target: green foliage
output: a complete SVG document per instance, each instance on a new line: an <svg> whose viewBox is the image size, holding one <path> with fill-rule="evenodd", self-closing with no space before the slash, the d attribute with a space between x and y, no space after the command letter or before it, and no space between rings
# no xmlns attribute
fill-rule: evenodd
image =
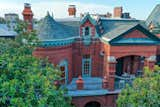
<svg viewBox="0 0 160 107"><path fill-rule="evenodd" d="M134 82L132 87L128 86L124 89L122 91L119 96L117 101L118 107L160 107L160 84L159 86L160 80L160 71L159 73L160 67L156 66L155 68L155 72L153 72L149 71L148 67L145 67L145 72L143 77L141 78L137 78Z"/></svg>
<svg viewBox="0 0 160 107"><path fill-rule="evenodd" d="M0 17L0 22L1 24L5 24L6 22L4 18Z"/></svg>
<svg viewBox="0 0 160 107"><path fill-rule="evenodd" d="M71 99L63 96L67 92L63 90L65 89L58 88L54 85L54 81L60 79L60 75L61 75L58 69L56 68L46 60L42 59L39 59L32 56L32 53L36 46L38 45L35 31L28 32L26 29L26 24L22 22L20 22L16 29L19 35L14 39L16 40L6 39L0 39L0 93L0 107L33 107L31 106L38 107L70 107L70 103Z"/></svg>

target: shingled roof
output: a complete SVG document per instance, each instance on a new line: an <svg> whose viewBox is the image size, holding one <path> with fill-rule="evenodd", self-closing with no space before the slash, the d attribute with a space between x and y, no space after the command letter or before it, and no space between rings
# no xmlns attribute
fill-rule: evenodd
<svg viewBox="0 0 160 107"><path fill-rule="evenodd" d="M7 24L0 24L0 37L15 37L17 34L14 30L8 27Z"/></svg>
<svg viewBox="0 0 160 107"><path fill-rule="evenodd" d="M56 21L51 17L49 13L47 15L42 21L38 29L38 35L39 39L43 41L48 40L64 39L67 38L78 36L75 30L76 28L72 26L65 25Z"/></svg>
<svg viewBox="0 0 160 107"><path fill-rule="evenodd" d="M104 34L103 32L102 37L108 39L106 40L111 40L115 38L121 34L127 31L132 28L138 24L139 24L140 21L138 20L124 19L126 20L122 19L100 19L102 23L102 25L104 29Z"/></svg>
<svg viewBox="0 0 160 107"><path fill-rule="evenodd" d="M149 26L151 24L153 24L155 26L159 23L160 19L160 4L156 5L156 6L153 10L149 16L146 21L146 25Z"/></svg>

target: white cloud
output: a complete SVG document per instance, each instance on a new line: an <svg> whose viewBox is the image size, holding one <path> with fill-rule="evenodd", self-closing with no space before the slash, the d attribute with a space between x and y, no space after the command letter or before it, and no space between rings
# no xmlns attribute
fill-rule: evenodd
<svg viewBox="0 0 160 107"><path fill-rule="evenodd" d="M76 4L77 10L77 15L78 17L80 13L88 12L93 13L105 13L109 12L107 11L112 12L113 7L109 6L96 4L92 3L93 4L87 4L79 2L73 2L51 1L45 1L37 3L33 2L32 4L32 8L34 15L34 17L39 19L40 18L44 17L46 14L48 10L51 14L53 11L54 17L59 18L63 18L68 16L68 5L74 4L75 6ZM22 18L22 15L21 15L23 8L23 3L7 3L3 2L5 3L0 3L0 16L3 16L5 12L6 13L18 13L21 18Z"/></svg>

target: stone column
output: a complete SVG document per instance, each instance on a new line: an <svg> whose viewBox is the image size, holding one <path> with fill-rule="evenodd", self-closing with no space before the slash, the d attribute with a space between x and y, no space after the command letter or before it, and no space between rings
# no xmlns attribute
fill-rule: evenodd
<svg viewBox="0 0 160 107"><path fill-rule="evenodd" d="M117 61L116 63L116 58L113 56L108 56L108 89L111 91L115 90L114 89L115 79L116 65Z"/></svg>
<svg viewBox="0 0 160 107"><path fill-rule="evenodd" d="M145 66L149 67L149 68L152 72L154 69L154 68L156 61L156 56L150 56L150 57L145 59Z"/></svg>

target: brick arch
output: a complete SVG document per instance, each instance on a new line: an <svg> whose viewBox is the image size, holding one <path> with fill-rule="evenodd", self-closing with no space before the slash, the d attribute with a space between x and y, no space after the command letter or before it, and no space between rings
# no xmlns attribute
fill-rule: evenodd
<svg viewBox="0 0 160 107"><path fill-rule="evenodd" d="M129 56L141 56L146 58L150 56L142 54L141 54L125 54L121 55L115 56L116 59L118 59Z"/></svg>
<svg viewBox="0 0 160 107"><path fill-rule="evenodd" d="M68 59L66 58L63 59L59 61L59 66L63 65L68 64Z"/></svg>
<svg viewBox="0 0 160 107"><path fill-rule="evenodd" d="M140 56L149 57L155 55L156 55L157 51L157 47L154 45L145 46L141 45L130 45L128 46L110 46L110 51L108 55L110 56L114 56L116 59L120 57L127 56L135 55Z"/></svg>
<svg viewBox="0 0 160 107"><path fill-rule="evenodd" d="M90 97L92 96L88 97L82 97L84 98L80 97L72 100L72 104L76 106L74 107L85 107L86 104L90 102L96 102L100 103L101 107L106 107L105 101L105 97L94 96Z"/></svg>
<svg viewBox="0 0 160 107"><path fill-rule="evenodd" d="M86 103L87 104L83 107L89 107L86 105L93 103L95 103L99 105L99 107L101 107L101 104L99 102L95 101L93 101Z"/></svg>
<svg viewBox="0 0 160 107"><path fill-rule="evenodd" d="M118 54L114 56L116 59L117 59L128 56L141 56L146 57L146 58L151 56L152 54L151 55L147 53L124 53L122 54Z"/></svg>
<svg viewBox="0 0 160 107"><path fill-rule="evenodd" d="M148 56L145 56L142 54L143 55L139 54L131 54L127 55L123 55L120 57L116 58L116 63L117 61L116 66L116 75L120 76L125 73L134 74L135 74L139 71L143 71L144 65L146 61L145 58Z"/></svg>
<svg viewBox="0 0 160 107"><path fill-rule="evenodd" d="M101 106L102 107L106 106L105 105L105 101L102 101L105 99L95 98L94 97L90 99L86 99L84 100L82 105L84 105L81 107L85 107L86 104L90 102L98 102Z"/></svg>

